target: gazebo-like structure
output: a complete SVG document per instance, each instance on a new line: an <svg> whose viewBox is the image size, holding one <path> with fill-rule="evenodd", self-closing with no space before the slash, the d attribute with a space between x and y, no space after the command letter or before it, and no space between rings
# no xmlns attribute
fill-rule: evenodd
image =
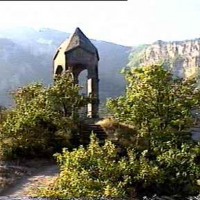
<svg viewBox="0 0 200 200"><path fill-rule="evenodd" d="M74 83L78 83L79 74L84 70L87 70L87 96L92 97L93 101L87 105L87 118L98 118L99 100L99 84L98 67L99 55L96 47L92 43L80 29L81 28L76 28L75 32L71 36L71 37L62 43L58 49L54 57L53 62L53 71L54 75L60 75L64 72L68 70L73 74Z"/></svg>

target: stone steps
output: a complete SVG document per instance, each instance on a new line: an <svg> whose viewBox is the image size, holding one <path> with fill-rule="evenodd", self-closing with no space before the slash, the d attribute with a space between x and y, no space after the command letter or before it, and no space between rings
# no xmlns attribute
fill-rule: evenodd
<svg viewBox="0 0 200 200"><path fill-rule="evenodd" d="M105 140L107 137L106 133L105 132L100 125L92 124L88 124L86 125L82 125L81 128L80 139L80 143L84 145L88 145L90 141L90 136L93 132L96 135L99 140L100 144L103 144Z"/></svg>

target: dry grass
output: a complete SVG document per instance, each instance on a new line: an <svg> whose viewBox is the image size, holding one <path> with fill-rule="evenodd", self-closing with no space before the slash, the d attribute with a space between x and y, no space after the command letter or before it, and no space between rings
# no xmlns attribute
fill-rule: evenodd
<svg viewBox="0 0 200 200"><path fill-rule="evenodd" d="M103 129L107 130L111 130L117 126L118 126L119 122L118 122L113 118L109 117L107 118L106 118L97 122L96 124L101 126Z"/></svg>
<svg viewBox="0 0 200 200"><path fill-rule="evenodd" d="M38 194L39 196L41 190L46 189L50 187L52 186L50 185L53 185L57 179L57 175L56 177L46 177L40 180L36 181L35 182L33 185L27 188L26 189L24 193L25 193L25 195L32 197L38 197Z"/></svg>
<svg viewBox="0 0 200 200"><path fill-rule="evenodd" d="M135 127L131 125L129 125L122 123L118 122L118 121L111 117L109 117L97 122L96 124L101 126L106 133L108 137L111 141L116 142L121 145L125 147L133 147L135 146L143 148L145 146L145 142L143 138L139 138L137 133L138 133Z"/></svg>
<svg viewBox="0 0 200 200"><path fill-rule="evenodd" d="M139 135L137 129L133 126L131 125L118 122L118 121L111 117L109 117L97 122L96 124L100 125L103 129L107 135L109 139L115 143L120 144L120 146L127 147L136 147L137 145L137 148L143 149L146 147L147 143L144 139L145 138L139 137Z"/></svg>
<svg viewBox="0 0 200 200"><path fill-rule="evenodd" d="M115 119L113 117L110 117L106 118L97 122L96 124L101 126L103 128L108 129L106 130L115 128L117 127L118 129L119 127L131 130L134 130L135 128L134 126L119 122Z"/></svg>

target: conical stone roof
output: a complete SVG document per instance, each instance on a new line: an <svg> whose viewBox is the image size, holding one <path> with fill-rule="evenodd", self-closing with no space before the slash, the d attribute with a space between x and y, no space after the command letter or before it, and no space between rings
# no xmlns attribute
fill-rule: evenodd
<svg viewBox="0 0 200 200"><path fill-rule="evenodd" d="M68 42L66 41L68 44L65 45L64 43L63 47L65 48L64 51L66 53L78 47L80 47L85 50L91 53L96 54L97 54L98 58L99 58L97 49L96 48L92 43L85 35L80 29L81 28L76 28L75 32L72 35L69 39Z"/></svg>

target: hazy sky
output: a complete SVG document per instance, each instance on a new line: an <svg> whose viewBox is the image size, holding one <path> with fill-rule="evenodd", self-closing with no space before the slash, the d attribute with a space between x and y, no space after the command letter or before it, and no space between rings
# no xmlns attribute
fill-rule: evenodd
<svg viewBox="0 0 200 200"><path fill-rule="evenodd" d="M64 1L0 1L0 28L6 28L16 26L27 26L37 28L43 27L48 28L52 28L72 33L76 27L80 27L85 34L90 38L103 40L113 42L124 45L134 45L142 43L150 43L159 39L164 40L175 40L190 39L200 37L200 0L143 0L113 1L69 1Z"/></svg>

